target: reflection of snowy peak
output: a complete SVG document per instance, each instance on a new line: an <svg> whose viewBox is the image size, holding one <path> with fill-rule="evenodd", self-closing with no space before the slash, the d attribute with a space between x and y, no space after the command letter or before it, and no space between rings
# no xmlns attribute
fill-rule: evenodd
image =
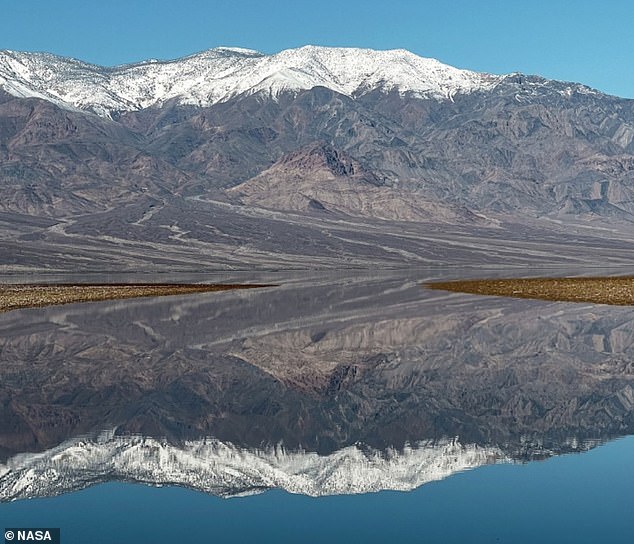
<svg viewBox="0 0 634 544"><path fill-rule="evenodd" d="M232 496L255 493L274 488L281 488L289 492L314 496L374 492L382 490L411 490L428 482L442 479L456 472L507 459L499 449L460 444L457 440L432 443L422 443L398 452L390 449L386 453L353 445L326 456L308 452L289 452L281 448L265 450L247 450L213 439L189 442L177 447L151 438L104 436L97 440L73 440L41 454L19 454L0 467L0 501L56 495L83 488L93 484L117 479L159 485L165 484L185 486L220 496Z"/></svg>
<svg viewBox="0 0 634 544"><path fill-rule="evenodd" d="M45 53L0 52L0 86L12 95L44 98L62 105L91 110L106 117L115 111L137 110L172 99L184 104L207 106L243 93L263 92L275 98L280 92L308 89L320 86L351 96L379 88L388 91L392 89L440 99L450 98L457 93L467 93L494 85L499 77L453 68L432 59L422 58L404 50L377 51L368 49L305 46L297 49L286 50L274 55L264 55L254 51L235 48L218 48L173 61L147 61L136 64L107 68Z"/></svg>

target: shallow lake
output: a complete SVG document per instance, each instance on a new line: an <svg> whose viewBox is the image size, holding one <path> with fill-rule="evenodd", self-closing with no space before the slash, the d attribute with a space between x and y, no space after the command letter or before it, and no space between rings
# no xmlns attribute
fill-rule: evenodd
<svg viewBox="0 0 634 544"><path fill-rule="evenodd" d="M347 542L354 541L504 542L629 541L632 533L634 420L634 308L491 297L427 290L420 285L433 278L526 276L526 270L459 270L362 272L122 278L127 281L276 283L275 288L66 305L11 311L0 316L0 527L59 527L66 542L157 542L174 540ZM77 281L74 277L18 278L18 281ZM552 269L530 275L564 275L572 272ZM631 272L588 270L584 275ZM123 281L109 276L81 281Z"/></svg>

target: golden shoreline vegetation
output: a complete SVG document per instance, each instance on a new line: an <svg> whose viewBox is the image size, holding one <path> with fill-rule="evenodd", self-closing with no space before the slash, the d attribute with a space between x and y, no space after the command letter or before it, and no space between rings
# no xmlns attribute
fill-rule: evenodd
<svg viewBox="0 0 634 544"><path fill-rule="evenodd" d="M427 288L456 292L485 295L572 302L580 302L616 305L634 305L634 276L624 276L620 277L587 277L492 279L466 280L431 282L424 284Z"/></svg>
<svg viewBox="0 0 634 544"><path fill-rule="evenodd" d="M248 284L72 284L45 285L21 284L6 284L0 286L0 313L16 309L85 302L91 302L146 297L152 297L221 291L267 287L274 285Z"/></svg>

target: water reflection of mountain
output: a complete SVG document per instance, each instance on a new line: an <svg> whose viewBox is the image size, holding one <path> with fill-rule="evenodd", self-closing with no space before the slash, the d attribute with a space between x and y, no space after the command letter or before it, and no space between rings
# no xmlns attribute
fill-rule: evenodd
<svg viewBox="0 0 634 544"><path fill-rule="evenodd" d="M288 460L300 449L320 466L344 453L379 459L389 447L395 452L417 452L442 451L449 444L470 455L470 467L497 459L529 459L587 448L593 443L633 432L634 424L634 310L628 308L479 297L422 290L418 279L393 276L290 280L272 289L22 310L0 315L0 447L4 462L0 485L5 498L21 472L37 459L72 481L74 463L89 463L78 452L72 437L91 436L104 427L117 430L108 442L88 441L101 466L144 444L169 458L181 456L189 468L203 444L221 444L236 456L252 460L283 448ZM212 488L190 482L180 464L167 480L111 470L91 479L126 478ZM431 473L425 469L400 481L424 483ZM246 492L251 484L239 484L218 493ZM82 487L88 481L79 476L64 488ZM310 492L320 494L316 483ZM260 482L250 487L268 487Z"/></svg>
<svg viewBox="0 0 634 544"><path fill-rule="evenodd" d="M40 454L22 454L11 459L6 466L0 465L0 501L56 495L110 480L124 480L160 485L180 485L225 497L251 494L274 488L314 496L373 492L381 490L412 490L426 483L444 478L456 472L487 464L507 460L499 448L460 444L457 440L445 440L435 443L422 443L396 450L376 450L358 445L352 445L327 455L301 451L290 452L279 446L260 450L240 448L214 439L192 441L176 446L156 439L137 437L118 437L106 432L98 437L73 440Z"/></svg>

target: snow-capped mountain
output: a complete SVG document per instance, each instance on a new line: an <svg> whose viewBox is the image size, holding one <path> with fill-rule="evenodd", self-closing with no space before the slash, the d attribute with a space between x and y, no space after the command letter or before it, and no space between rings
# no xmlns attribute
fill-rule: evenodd
<svg viewBox="0 0 634 544"><path fill-rule="evenodd" d="M101 116L109 116L112 112L133 111L174 99L183 104L209 106L241 94L261 92L274 98L282 91L305 90L321 86L349 96L356 96L377 88L439 99L451 99L454 95L492 87L501 77L454 68L433 59L419 57L405 50L378 51L369 49L307 46L270 55L239 48L217 48L177 60L162 62L154 60L111 68L102 67L46 53L0 52L0 86L14 96L43 98L63 106L93 111Z"/></svg>
<svg viewBox="0 0 634 544"><path fill-rule="evenodd" d="M541 252L552 230L590 221L583 235L599 238L588 246L605 252L610 260L628 260L621 245L616 252L602 238L630 240L634 214L634 101L606 95L582 85L517 74L498 76L459 70L402 50L382 51L307 46L270 55L242 49L218 48L167 63L153 60L109 69L45 53L0 52L0 213L23 214L27 219L9 219L3 229L29 224L16 247L6 248L4 265L41 266L41 255L50 252L52 267L59 267L66 250L52 250L56 245L78 247L79 237L88 236L98 258L81 257L101 270L104 239L148 244L140 261L146 264L161 239L158 261L168 252L192 251L191 263L206 259L219 266L218 244L226 250L227 266L240 268L280 257L282 265L305 266L308 253L313 266L374 265L377 259L390 263L434 263L473 258L450 246L440 252L421 237L431 225L457 225L472 237L475 225L489 230L477 236L499 240L498 227L508 232L508 251L515 253L528 221L544 232L537 244ZM315 168L311 148L323 157L350 157L339 173ZM331 220L354 217L345 236L332 235ZM394 221L423 229L408 238ZM70 222L66 227L42 224L42 216ZM256 252L248 258L236 245ZM230 189L246 183L244 194ZM563 254L547 253L549 263ZM612 235L617 222L623 234ZM175 235L173 224L187 233ZM221 214L211 202L222 202ZM236 228L236 213L243 222Z"/></svg>
<svg viewBox="0 0 634 544"><path fill-rule="evenodd" d="M0 465L0 501L56 495L115 479L158 485L180 485L225 497L256 493L279 487L289 492L315 496L364 493L386 490L412 490L426 483L446 478L452 474L486 464L510 461L498 448L462 444L456 439L407 447L401 452L394 450L380 451L353 445L325 456L310 452L290 452L281 447L264 450L250 450L214 439L206 439L188 442L179 447L155 439L139 437L118 437L106 433L95 440L83 439L71 440L51 450L38 454L21 454Z"/></svg>

